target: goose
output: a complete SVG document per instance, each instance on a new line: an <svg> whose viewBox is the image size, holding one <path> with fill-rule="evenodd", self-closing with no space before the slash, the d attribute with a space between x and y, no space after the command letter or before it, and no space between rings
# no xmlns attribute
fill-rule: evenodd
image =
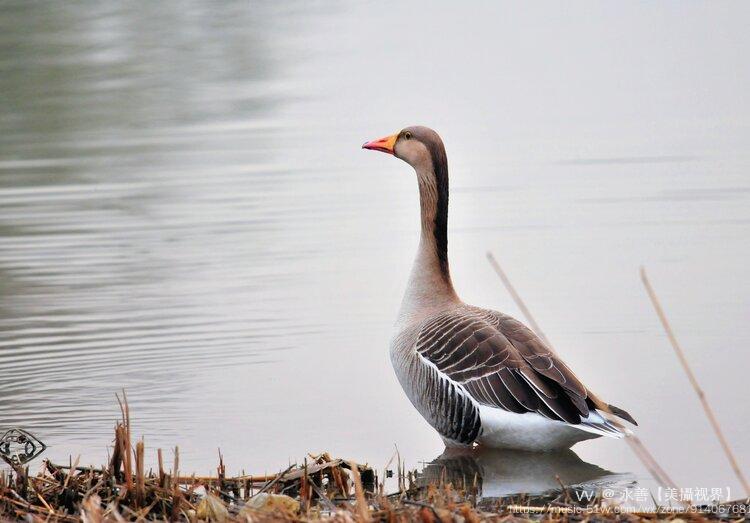
<svg viewBox="0 0 750 523"><path fill-rule="evenodd" d="M397 320L390 348L390 356L397 378L413 406L438 433L447 447L466 447L479 446L543 452L569 448L577 442L602 436L621 438L630 432L619 420L638 425L625 410L603 402L586 387L557 355L527 326L506 314L465 304L458 296L452 284L449 267L447 227L449 188L447 156L442 140L436 132L426 127L412 125L393 135L364 143L363 148L391 154L412 166L417 174L421 213L421 236Z"/></svg>

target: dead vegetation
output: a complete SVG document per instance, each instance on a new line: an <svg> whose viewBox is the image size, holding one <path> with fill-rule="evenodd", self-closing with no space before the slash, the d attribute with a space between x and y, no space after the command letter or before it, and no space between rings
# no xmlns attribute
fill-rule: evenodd
<svg viewBox="0 0 750 523"><path fill-rule="evenodd" d="M748 507L744 504L725 505L722 515L716 506L713 511L674 512L664 509L654 513L623 514L620 507L604 503L599 495L586 505L574 501L569 489L561 485L560 491L546 496L482 499L480 495L481 485L477 478L450 479L443 473L436 478L406 471L399 458L395 480L395 492L386 493L384 483L372 467L334 458L326 454L312 455L276 474L260 476L246 475L228 477L221 453L215 476L206 477L180 474L179 449L174 448L174 460L169 469L165 468L161 449L157 450L157 470L146 470L144 442L131 440L129 408L124 400L121 404L122 420L115 426L115 438L109 463L99 468L78 466L77 460L66 465L45 461L37 475L30 475L28 467L9 462L11 471L0 474L0 520L17 520L55 522L191 521L231 522L236 521L389 521L459 522L500 521L513 523L522 521L615 520L660 520L678 517L694 519L742 519Z"/></svg>

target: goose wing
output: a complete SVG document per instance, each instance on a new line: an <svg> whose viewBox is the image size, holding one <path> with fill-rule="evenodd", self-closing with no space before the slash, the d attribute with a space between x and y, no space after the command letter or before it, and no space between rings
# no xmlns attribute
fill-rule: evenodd
<svg viewBox="0 0 750 523"><path fill-rule="evenodd" d="M586 388L567 366L529 329L517 320L498 312L470 307L465 307L435 316L420 329L415 349L420 357L467 392L477 403L517 413L536 412L548 418L576 425L589 425L591 411L597 408ZM597 420L597 430L620 432L615 426L600 427L601 422ZM633 418L618 408L619 416L634 423Z"/></svg>

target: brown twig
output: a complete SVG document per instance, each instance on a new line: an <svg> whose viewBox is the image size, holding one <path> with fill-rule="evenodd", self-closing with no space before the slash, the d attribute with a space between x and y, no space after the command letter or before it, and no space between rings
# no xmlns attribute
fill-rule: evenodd
<svg viewBox="0 0 750 523"><path fill-rule="evenodd" d="M731 448L722 430L714 412L691 367L684 352L678 342L664 311L648 278L645 268L641 266L640 271L641 279L654 308L683 369L687 375L690 382L696 394L728 460L733 470L743 487L747 496L750 496L750 484L745 477Z"/></svg>

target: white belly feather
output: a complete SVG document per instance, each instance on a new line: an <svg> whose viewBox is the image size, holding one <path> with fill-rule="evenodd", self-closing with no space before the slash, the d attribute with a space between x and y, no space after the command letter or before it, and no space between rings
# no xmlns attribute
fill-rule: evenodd
<svg viewBox="0 0 750 523"><path fill-rule="evenodd" d="M482 433L478 440L479 444L492 448L505 448L535 451L547 451L568 448L580 441L597 437L601 435L560 421L555 421L533 412L519 414L488 406L479 405Z"/></svg>

